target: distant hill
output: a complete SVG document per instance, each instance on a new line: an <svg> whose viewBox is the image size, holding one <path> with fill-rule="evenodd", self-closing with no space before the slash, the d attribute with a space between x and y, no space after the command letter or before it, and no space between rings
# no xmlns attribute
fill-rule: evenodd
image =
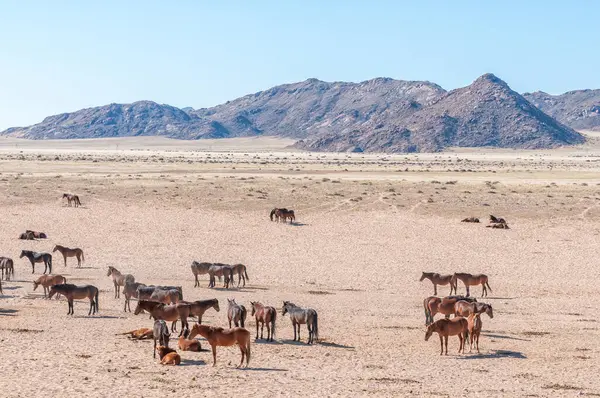
<svg viewBox="0 0 600 398"><path fill-rule="evenodd" d="M0 134L33 139L60 139L139 136L161 136L184 139L217 138L268 135L299 139L296 146L309 150L328 151L428 152L455 146L491 146L517 148L547 148L584 142L583 136L545 114L493 75L487 73L469 86L447 92L436 84L422 81L403 81L386 78L378 78L359 83L325 82L314 79L274 87L268 90L245 96L212 108L196 109L189 107L181 109L144 100L131 104L112 104L48 117L38 124L27 127L7 129Z"/></svg>
<svg viewBox="0 0 600 398"><path fill-rule="evenodd" d="M600 131L600 90L578 90L569 92L559 95L551 95L541 91L523 94L525 98L546 113L563 123L575 129L582 130L591 130Z"/></svg>

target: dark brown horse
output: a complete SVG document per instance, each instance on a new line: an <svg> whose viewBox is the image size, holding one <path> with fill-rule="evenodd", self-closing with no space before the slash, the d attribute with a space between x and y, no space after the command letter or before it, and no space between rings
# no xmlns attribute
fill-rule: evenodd
<svg viewBox="0 0 600 398"><path fill-rule="evenodd" d="M131 313L130 304L130 300L133 296L133 298L138 298L138 287L146 287L146 285L142 283L135 282L131 283L132 282L126 282L123 288L123 293L125 297L124 311L127 311L127 308Z"/></svg>
<svg viewBox="0 0 600 398"><path fill-rule="evenodd" d="M99 309L98 299L99 291L97 287L91 285L79 286L72 284L68 284L58 284L51 287L48 298L52 298L53 295L58 293L63 295L67 298L69 310L67 315L73 315L74 312L73 307L73 303L74 299L81 299L88 298L90 302L90 309L87 315L95 314Z"/></svg>
<svg viewBox="0 0 600 398"><path fill-rule="evenodd" d="M252 308L251 315L255 316L256 324L256 340L258 340L258 334L259 324L261 324L261 329L260 338L263 339L263 331L266 323L267 329L267 341L273 341L275 335L276 321L277 312L275 308L271 306L265 306L259 302L251 302L251 306Z"/></svg>
<svg viewBox="0 0 600 398"><path fill-rule="evenodd" d="M45 266L44 275L48 270L48 274L52 274L52 255L49 253L41 253L35 252L28 250L22 250L19 258L27 257L30 262L32 266L32 273L35 273L35 264L43 262Z"/></svg>
<svg viewBox="0 0 600 398"><path fill-rule="evenodd" d="M176 324L177 320L181 320L182 326L180 336L182 335L184 330L189 328L187 319L190 314L190 305L183 303L179 303L172 305L165 305L165 304L152 301L142 300L138 300L138 302L134 314L137 315L146 310L155 320L160 319L167 321L172 322L171 331L176 332Z"/></svg>
<svg viewBox="0 0 600 398"><path fill-rule="evenodd" d="M456 316L460 316L467 317L471 314L480 314L485 313L491 318L493 318L493 310L492 305L486 303L474 302L469 302L464 300L460 300L455 303L454 308Z"/></svg>
<svg viewBox="0 0 600 398"><path fill-rule="evenodd" d="M422 275L419 281L423 281L425 279L429 279L433 283L434 287L434 295L437 295L437 285L445 286L446 285L450 285L450 295L452 295L452 292L456 293L456 285L452 283L452 279L453 275L445 275L437 273L427 272L422 272Z"/></svg>
<svg viewBox="0 0 600 398"><path fill-rule="evenodd" d="M202 318L204 314L208 309L213 308L218 312L220 311L219 302L215 297L214 299L204 300L199 300L191 302L186 302L180 301L183 303L190 305L190 315L198 317L197 323L202 324Z"/></svg>
<svg viewBox="0 0 600 398"><path fill-rule="evenodd" d="M10 280L11 276L14 278L14 263L12 259L7 257L0 257L0 265L1 275L0 280L4 277L6 281ZM5 273L6 271L6 275L5 277Z"/></svg>
<svg viewBox="0 0 600 398"><path fill-rule="evenodd" d="M277 209L275 213L278 222L283 222L285 223L287 219L289 219L291 225L295 220L295 214L293 210L281 209Z"/></svg>

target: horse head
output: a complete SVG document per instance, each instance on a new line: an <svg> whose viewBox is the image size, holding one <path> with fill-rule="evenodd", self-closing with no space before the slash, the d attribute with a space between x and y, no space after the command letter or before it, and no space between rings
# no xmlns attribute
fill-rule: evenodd
<svg viewBox="0 0 600 398"><path fill-rule="evenodd" d="M421 282L422 281L426 278L426 273L424 272L422 272L422 275L419 281Z"/></svg>
<svg viewBox="0 0 600 398"><path fill-rule="evenodd" d="M114 267L110 266L109 265L108 270L107 276L111 276L112 272L113 274Z"/></svg>
<svg viewBox="0 0 600 398"><path fill-rule="evenodd" d="M428 341L429 337L430 338L434 331L434 327L435 323L432 323L432 324L426 327L425 341Z"/></svg>
<svg viewBox="0 0 600 398"><path fill-rule="evenodd" d="M486 304L486 308L485 313L491 318L493 318L493 312L492 305L488 304Z"/></svg>
<svg viewBox="0 0 600 398"><path fill-rule="evenodd" d="M26 251L24 250L22 250L20 255L19 258L22 258L26 256Z"/></svg>
<svg viewBox="0 0 600 398"><path fill-rule="evenodd" d="M58 245L54 245L56 246L54 247L52 252L56 252L58 250L59 246Z"/></svg>
<svg viewBox="0 0 600 398"><path fill-rule="evenodd" d="M38 281L33 281L33 290L35 291L39 285L41 283L36 282Z"/></svg>

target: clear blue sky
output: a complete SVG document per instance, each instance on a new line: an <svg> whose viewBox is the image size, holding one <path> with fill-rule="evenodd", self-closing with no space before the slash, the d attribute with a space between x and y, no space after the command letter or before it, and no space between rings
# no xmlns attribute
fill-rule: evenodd
<svg viewBox="0 0 600 398"><path fill-rule="evenodd" d="M178 106L207 107L276 85L314 77L324 80L360 81L380 76L409 80L430 80L450 89L466 85L483 73L493 72L519 92L540 90L556 93L583 88L600 88L600 26L598 22L600 1L377 1L311 1L307 0L249 1L154 1L150 0L54 1L0 0L0 129L39 122L47 115L115 102L129 102L146 99Z"/></svg>

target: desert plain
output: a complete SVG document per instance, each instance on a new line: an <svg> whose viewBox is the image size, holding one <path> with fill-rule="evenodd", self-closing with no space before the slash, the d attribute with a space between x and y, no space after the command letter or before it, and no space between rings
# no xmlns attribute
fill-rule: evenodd
<svg viewBox="0 0 600 398"><path fill-rule="evenodd" d="M0 254L15 259L16 278L2 283L4 294L0 296L0 397L122 396L144 397L185 396L518 396L600 396L600 325L598 321L600 233L600 145L596 136L583 146L544 151L474 149L431 154L336 154L293 151L285 139L261 138L192 142L150 138L53 141L0 140ZM152 358L152 341L133 341L115 334L152 325L148 315L123 312L123 298L117 300L106 268L111 265L147 284L181 285L185 300L218 298L222 310L205 313L204 324L227 326L227 297L249 306L250 299L278 308L276 342L254 341L255 321L249 315L247 325L253 336L252 357L249 369L235 369L240 357L237 347L219 348L217 367L212 367L211 352L181 352L182 366L164 367ZM481 353L458 354L458 338L450 338L448 356L440 356L437 334L425 342L423 299L433 294L431 282L418 282L422 271L446 273L463 272L488 274L492 292L482 300L493 305L495 318L482 317ZM32 280L44 271L38 264L33 275L28 260L18 258L21 250L51 251L55 244L84 249L86 261L81 269L72 258L66 266L56 252L52 271L64 275L70 283L95 285L100 288L99 315L87 317L88 302L75 301L75 316L68 316L66 300L44 300L41 288L33 292ZM245 287L209 289L207 275L196 289L190 268L191 260L247 264L250 279ZM294 342L289 316L280 316L283 299L319 312L319 342L313 346ZM298 221L293 225L270 222L267 214L274 207L294 208ZM48 240L24 241L16 239L26 228L47 232ZM484 227L490 214L506 218L511 229L499 230ZM78 193L84 206L67 208L62 192ZM481 224L460 223L461 218L479 216ZM439 294L447 295L449 287L439 287ZM305 326L300 334L304 343L307 335ZM471 294L479 296L482 289L475 287Z"/></svg>

